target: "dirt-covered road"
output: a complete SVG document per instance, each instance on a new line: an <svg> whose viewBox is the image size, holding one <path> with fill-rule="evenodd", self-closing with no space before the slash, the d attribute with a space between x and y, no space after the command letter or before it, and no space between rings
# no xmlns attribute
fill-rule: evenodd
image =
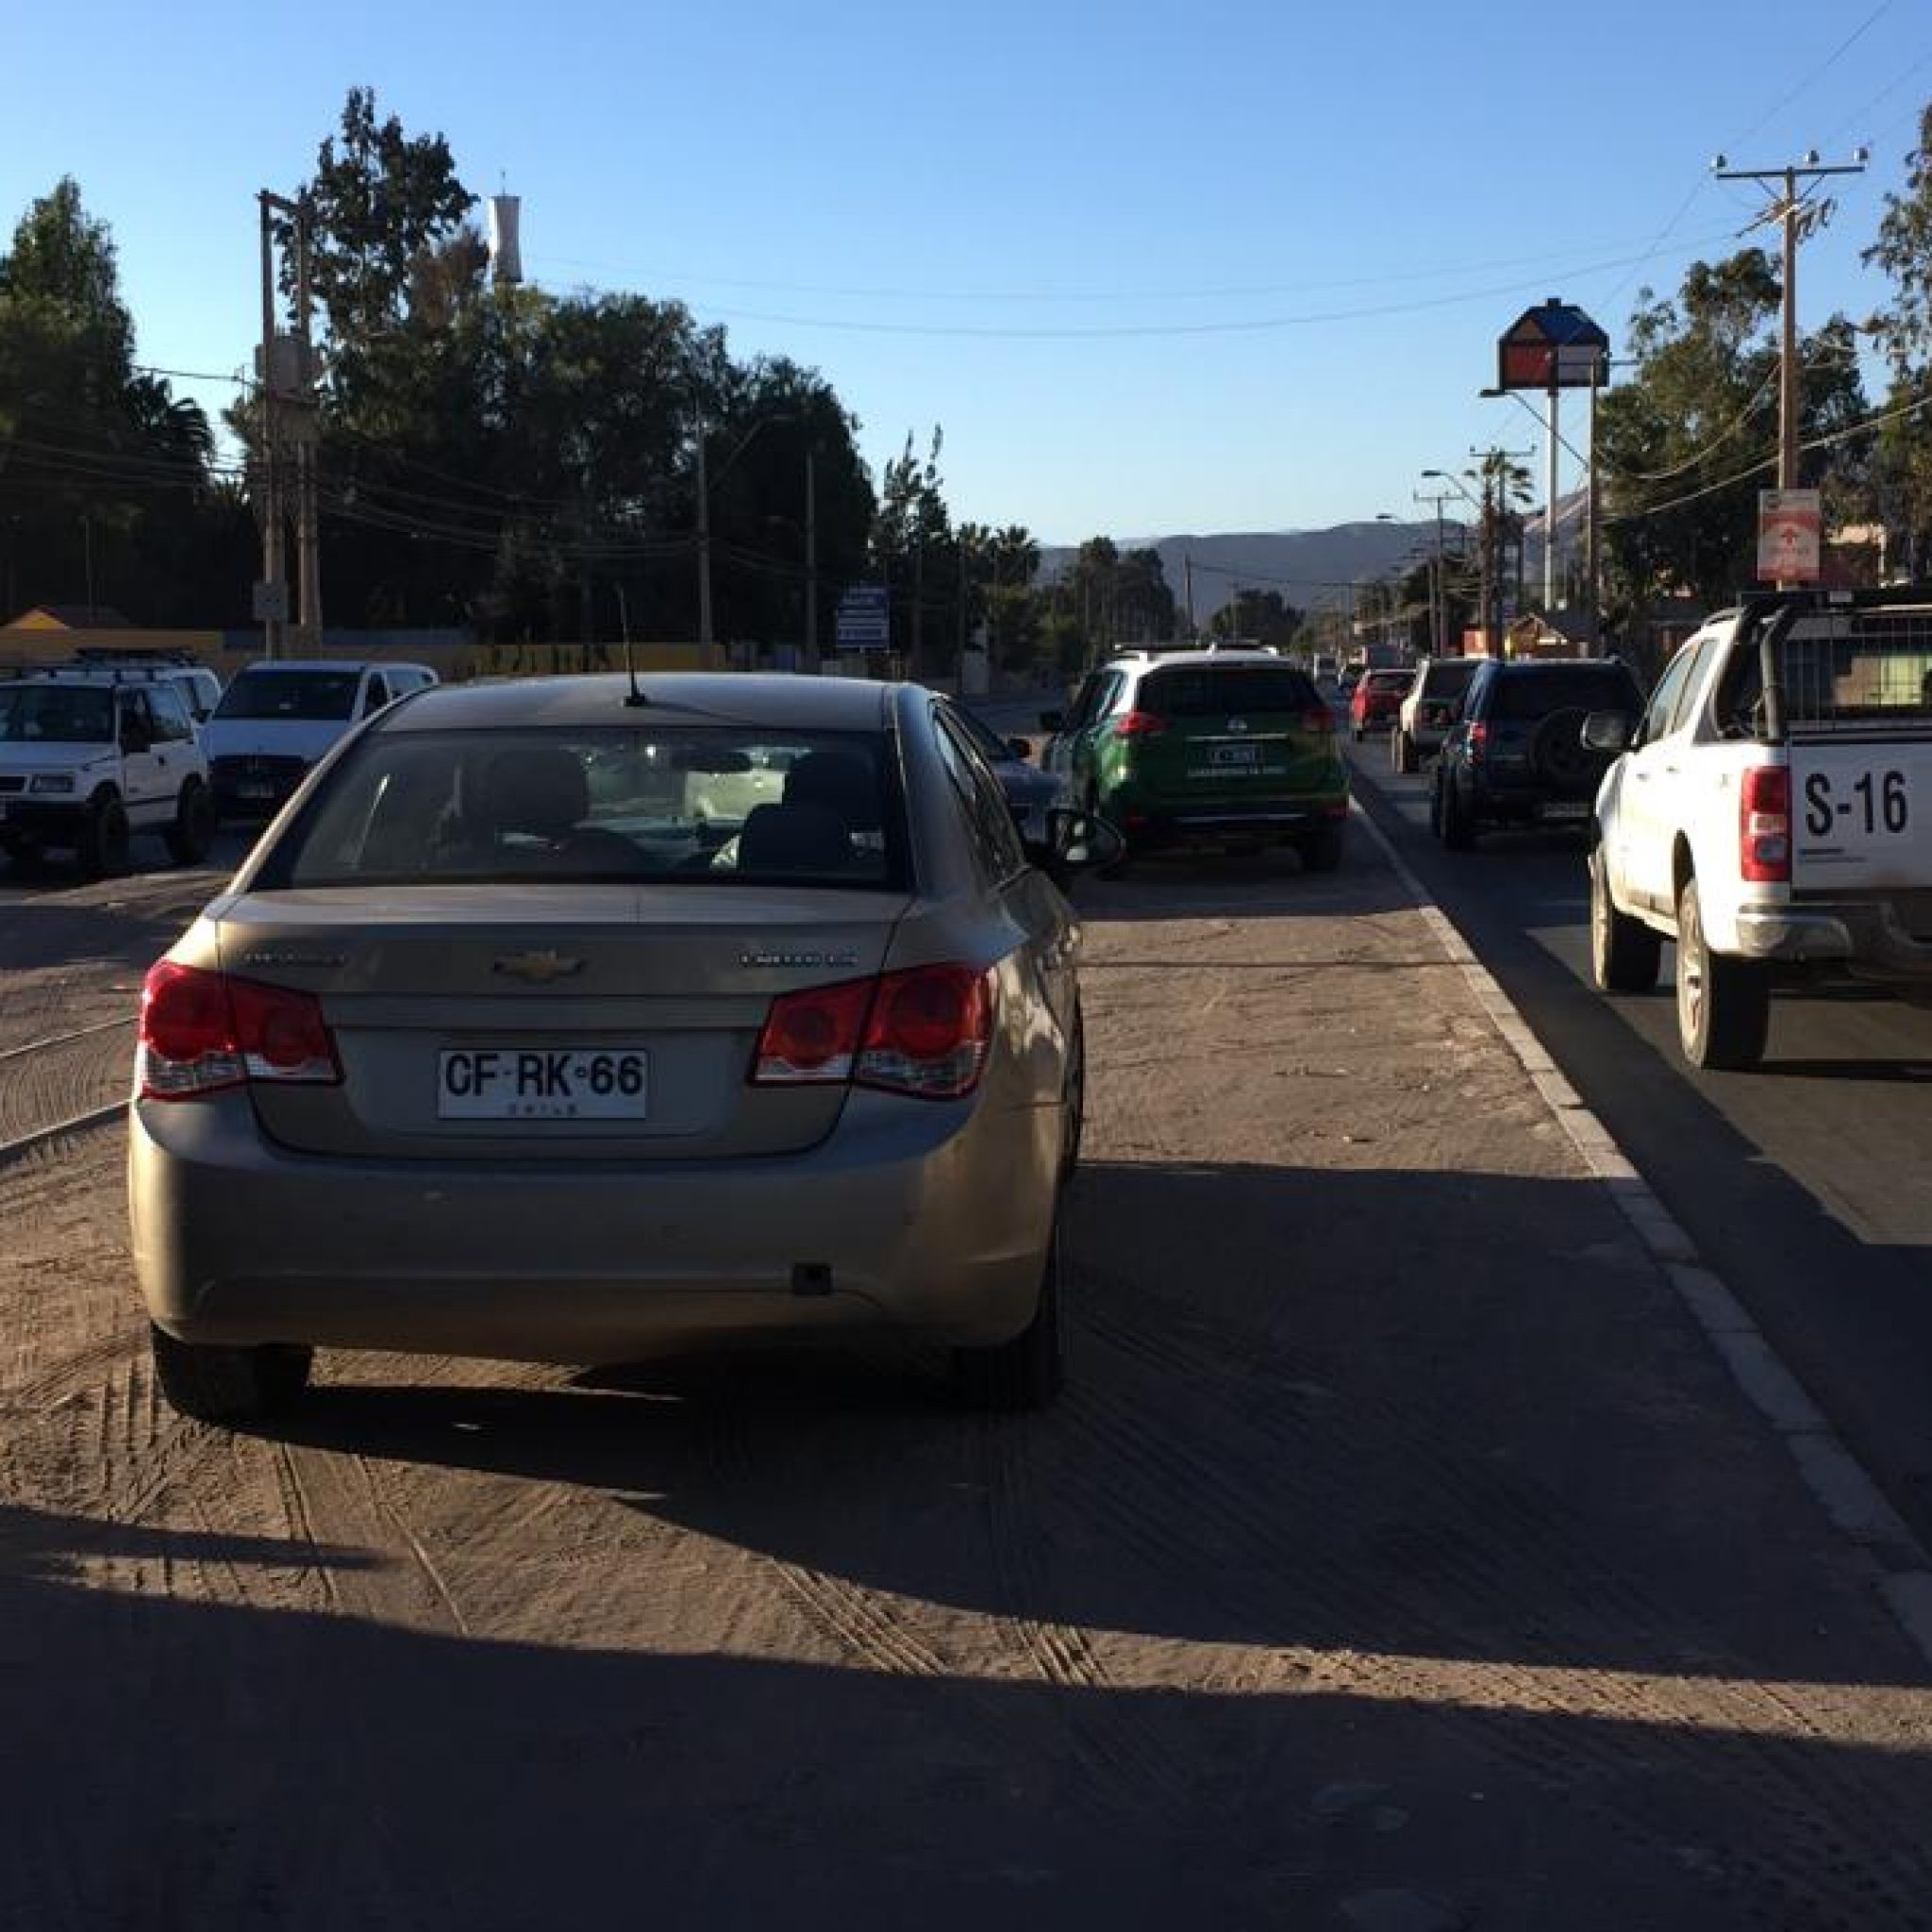
<svg viewBox="0 0 1932 1932"><path fill-rule="evenodd" d="M14 895L0 919L0 1926L174 1928L1141 1926L1369 1928L1904 1927L1932 1924L1932 1698L1924 1662L1882 1608L1866 1555L1831 1527L1380 858L1360 839L1335 878L1302 877L1291 859L1156 866L1084 889L1091 1113L1074 1202L1074 1377L1051 1414L992 1421L952 1407L936 1358L884 1344L856 1356L709 1358L584 1374L415 1358L325 1358L312 1401L273 1439L180 1423L157 1399L125 1255L118 1128L37 1131L104 1104L125 1079L127 991L195 891L182 879Z"/></svg>

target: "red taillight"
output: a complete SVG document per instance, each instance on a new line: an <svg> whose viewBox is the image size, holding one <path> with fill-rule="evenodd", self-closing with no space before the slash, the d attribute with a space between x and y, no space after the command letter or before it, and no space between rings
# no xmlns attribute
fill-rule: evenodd
<svg viewBox="0 0 1932 1932"><path fill-rule="evenodd" d="M930 1097L957 1097L970 1091L978 1082L991 1037L994 974L958 965L936 965L885 975L880 980L857 1073L859 1083Z"/></svg>
<svg viewBox="0 0 1932 1932"><path fill-rule="evenodd" d="M1305 711L1300 718L1300 725L1303 731L1318 735L1333 735L1335 728L1335 722L1331 712L1325 706Z"/></svg>
<svg viewBox="0 0 1932 1932"><path fill-rule="evenodd" d="M846 1082L851 1076L874 988L872 981L857 981L785 994L773 1003L758 1041L753 1076L757 1084L797 1084L816 1082Z"/></svg>
<svg viewBox="0 0 1932 1932"><path fill-rule="evenodd" d="M1483 757L1488 734L1488 724L1480 720L1470 723L1465 735L1465 741L1469 755L1473 759Z"/></svg>
<svg viewBox="0 0 1932 1932"><path fill-rule="evenodd" d="M1740 799L1740 865L1741 877L1745 882L1767 883L1788 882L1790 877L1790 788L1789 769L1781 765L1748 768L1743 774Z"/></svg>
<svg viewBox="0 0 1932 1932"><path fill-rule="evenodd" d="M339 1082L341 1072L318 998L306 991L269 986L162 960L148 972L143 988L137 1061L138 1090L143 1097L166 1100L194 1097L253 1080L316 1084Z"/></svg>
<svg viewBox="0 0 1932 1932"><path fill-rule="evenodd" d="M991 1038L994 974L960 965L938 964L884 974L875 981L856 981L783 995L774 1003L760 1035L752 1074L754 1085L858 1084L926 1097L950 1098L967 1094L979 1081Z"/></svg>
<svg viewBox="0 0 1932 1932"><path fill-rule="evenodd" d="M1114 726L1115 735L1125 738L1160 736L1166 730L1167 721L1162 715L1144 710L1133 709L1119 718Z"/></svg>

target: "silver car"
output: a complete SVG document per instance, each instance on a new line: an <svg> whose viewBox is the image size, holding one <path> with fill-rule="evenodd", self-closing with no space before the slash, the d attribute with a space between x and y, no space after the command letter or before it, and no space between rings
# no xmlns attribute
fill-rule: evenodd
<svg viewBox="0 0 1932 1932"><path fill-rule="evenodd" d="M988 1407L1037 1406L1059 1386L1058 1217L1080 1136L1084 1065L1072 909L1041 867L1105 863L1108 829L1064 808L1051 815L1056 851L1024 847L998 783L940 699L912 685L700 675L561 678L432 688L378 714L320 769L229 885L146 978L131 1114L130 1226L161 1388L177 1409L212 1421L269 1414L300 1395L316 1345L595 1363L703 1341L903 1331L949 1344L963 1392ZM757 773L783 784L741 789L743 818L720 815L730 779Z"/></svg>

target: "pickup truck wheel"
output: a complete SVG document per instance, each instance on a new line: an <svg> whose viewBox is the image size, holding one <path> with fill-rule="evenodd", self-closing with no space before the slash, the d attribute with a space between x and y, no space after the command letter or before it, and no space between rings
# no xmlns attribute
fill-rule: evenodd
<svg viewBox="0 0 1932 1932"><path fill-rule="evenodd" d="M90 806L76 846L76 862L83 877L92 881L119 872L126 866L130 832L125 808L120 799L111 795L96 798Z"/></svg>
<svg viewBox="0 0 1932 1932"><path fill-rule="evenodd" d="M206 787L193 779L183 787L178 800L175 819L164 835L169 853L176 864L194 865L205 857L212 841L215 829L215 815L210 796Z"/></svg>
<svg viewBox="0 0 1932 1932"><path fill-rule="evenodd" d="M1441 842L1447 850L1464 852L1474 844L1474 828L1469 812L1462 804L1452 778L1445 772L1439 780L1438 791L1437 823Z"/></svg>
<svg viewBox="0 0 1932 1932"><path fill-rule="evenodd" d="M1661 940L1657 932L1616 908L1608 888L1601 849L1591 853L1589 863L1591 881L1591 958L1593 981L1599 990L1607 992L1645 992L1655 988L1660 964Z"/></svg>
<svg viewBox="0 0 1932 1932"><path fill-rule="evenodd" d="M1715 955L1709 950L1703 928L1695 878L1685 884L1677 904L1676 1006L1681 1050L1691 1065L1709 1070L1748 1070L1762 1058L1768 1037L1770 981L1763 963Z"/></svg>

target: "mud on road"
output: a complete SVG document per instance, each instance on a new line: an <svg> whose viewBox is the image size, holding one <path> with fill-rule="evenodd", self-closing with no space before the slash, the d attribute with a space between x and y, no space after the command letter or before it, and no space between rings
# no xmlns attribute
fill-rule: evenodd
<svg viewBox="0 0 1932 1932"><path fill-rule="evenodd" d="M29 1926L1037 1925L1381 1927L1908 1926L1932 1924L1932 1692L1854 1552L1829 1529L1379 858L1357 841L1340 875L1301 876L1291 858L1158 866L1084 889L1091 1111L1072 1208L1074 1359L1068 1394L1044 1417L984 1419L951 1406L937 1358L885 1343L852 1355L704 1357L581 1374L416 1358L325 1357L313 1400L277 1436L231 1436L173 1418L155 1394L126 1260L116 1130L57 1138L0 1166L0 1924ZM97 930L88 985L111 980L152 934Z"/></svg>

